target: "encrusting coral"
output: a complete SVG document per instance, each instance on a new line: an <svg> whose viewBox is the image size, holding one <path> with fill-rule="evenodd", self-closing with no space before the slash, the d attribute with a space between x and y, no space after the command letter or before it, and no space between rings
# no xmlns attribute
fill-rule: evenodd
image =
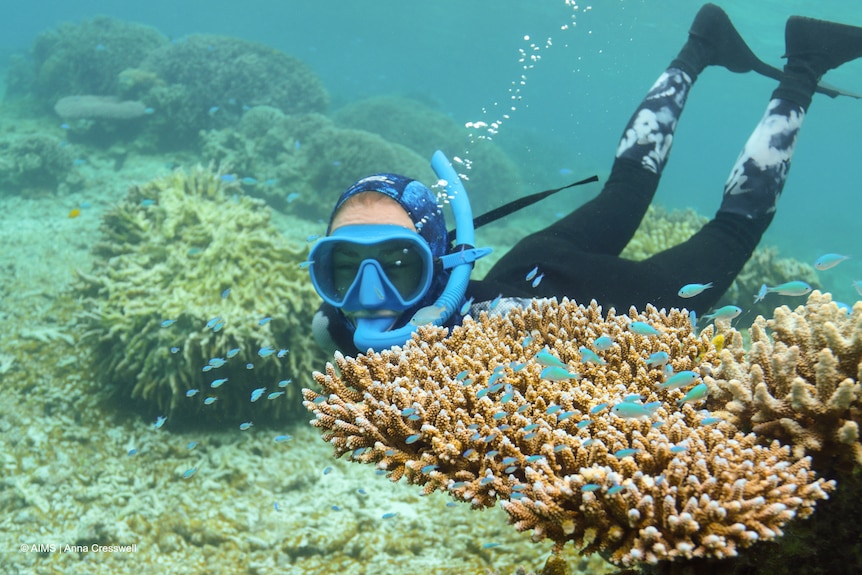
<svg viewBox="0 0 862 575"><path fill-rule="evenodd" d="M719 368L705 380L718 391L708 401L712 409L726 409L733 423L743 429L750 429L762 436L779 439L792 446L797 456L812 455L819 471L834 469L841 471L862 464L862 445L858 430L862 422L862 386L862 303L858 302L850 312L832 302L830 294L813 291L806 304L792 311L786 306L777 308L772 319L757 318L750 330L751 348L746 352L739 333L733 330L725 336L727 344L721 352Z"/></svg>
<svg viewBox="0 0 862 575"><path fill-rule="evenodd" d="M534 300L529 307L510 311L506 316L484 314L450 330L426 326L402 347L350 359L339 354L323 373L314 374L323 391L303 390L305 404L336 453L386 470L393 481L405 476L409 482L424 485L425 494L440 489L476 507L490 507L499 499L518 530L532 529L534 540L553 539L560 549L568 540L621 566L698 558L733 557L739 548L780 536L787 520L810 515L817 500L826 498L834 483L815 478L808 458L795 457L776 441L762 446L754 433L744 434L728 421L715 421L691 404L698 402L682 389L659 389L666 373L660 361L647 362L653 353L665 352L675 373L692 372L694 380L716 370L717 352L711 341L712 327L696 336L684 311L660 312L649 306L645 313L606 314L594 302L587 308L566 300ZM596 339L605 335L614 342L597 347ZM647 323L656 333L643 335Z"/></svg>
<svg viewBox="0 0 862 575"><path fill-rule="evenodd" d="M309 372L318 359L309 331L317 299L300 266L308 250L305 241L287 241L270 225L270 212L263 202L243 195L233 178L202 167L187 172L177 171L142 186L133 186L123 201L104 215L102 226L103 239L92 248L97 260L91 273L80 272L76 288L84 309L80 321L85 341L91 345L100 378L126 398L144 403L146 413L165 415L176 422L198 418L248 421L253 418L285 416L299 408L297 383L286 383L290 378Z"/></svg>

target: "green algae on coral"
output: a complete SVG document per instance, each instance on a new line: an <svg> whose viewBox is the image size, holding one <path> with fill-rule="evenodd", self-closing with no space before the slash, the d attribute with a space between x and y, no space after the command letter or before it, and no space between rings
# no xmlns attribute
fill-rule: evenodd
<svg viewBox="0 0 862 575"><path fill-rule="evenodd" d="M297 404L296 383L279 383L308 373L321 362L309 332L317 298L299 265L306 256L307 245L282 238L270 224L270 211L260 201L243 195L231 178L200 167L189 172L178 171L142 186L133 186L124 200L102 218L103 239L92 248L96 261L92 272L79 272L75 288L84 307L79 326L91 348L100 379L123 396L143 406L147 415L164 414L174 423L192 419L245 421L288 416ZM258 401L250 402L252 390L266 388L266 392ZM226 378L224 383L213 388L212 381ZM269 400L269 393L286 392ZM203 402L209 396L217 399L210 404ZM188 390L199 390L189 398Z"/></svg>

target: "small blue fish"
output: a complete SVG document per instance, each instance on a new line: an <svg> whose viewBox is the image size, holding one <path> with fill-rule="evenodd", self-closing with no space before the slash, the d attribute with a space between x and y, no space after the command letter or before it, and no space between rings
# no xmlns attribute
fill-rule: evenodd
<svg viewBox="0 0 862 575"><path fill-rule="evenodd" d="M850 258L849 256L833 253L827 253L817 258L814 264L815 268L820 271L827 270Z"/></svg>
<svg viewBox="0 0 862 575"><path fill-rule="evenodd" d="M474 299L472 296L463 303L459 309L459 314L463 316L468 313L473 303Z"/></svg>
<svg viewBox="0 0 862 575"><path fill-rule="evenodd" d="M384 513L381 517L383 519L390 519L394 518L399 514L396 512L386 512L388 513Z"/></svg>
<svg viewBox="0 0 862 575"><path fill-rule="evenodd" d="M687 452L686 451L689 449L685 446L681 445L678 445L670 447L669 451L674 454Z"/></svg>
<svg viewBox="0 0 862 575"><path fill-rule="evenodd" d="M187 447L186 445L187 450L191 450L195 448L199 443L198 441L191 441L187 443Z"/></svg>
<svg viewBox="0 0 862 575"><path fill-rule="evenodd" d="M670 390L679 389L687 386L695 382L700 376L694 371L686 370L688 371L682 371L675 374L659 385L658 388L664 390Z"/></svg>
<svg viewBox="0 0 862 575"><path fill-rule="evenodd" d="M742 313L742 309L740 307L733 305L727 305L717 309L714 313L703 315L704 319L711 320L718 320L729 321L737 317Z"/></svg>
<svg viewBox="0 0 862 575"><path fill-rule="evenodd" d="M613 344L613 340L610 336L604 335L597 338L593 341L593 347L598 351L605 351L611 348Z"/></svg>
<svg viewBox="0 0 862 575"><path fill-rule="evenodd" d="M654 327L649 324L645 322L638 321L634 321L629 324L629 330L637 334L647 336L652 336L659 335L661 332Z"/></svg>
<svg viewBox="0 0 862 575"><path fill-rule="evenodd" d="M557 416L557 420L558 422L567 419L578 412L574 411L565 411L560 413ZM580 427L580 424L578 424L578 427Z"/></svg>
<svg viewBox="0 0 862 575"><path fill-rule="evenodd" d="M184 471L182 475L183 479L189 479L193 476L194 476L198 469L197 467L193 467Z"/></svg>
<svg viewBox="0 0 862 575"><path fill-rule="evenodd" d="M634 448L625 448L617 451L613 453L614 457L621 458L628 457L636 454L640 452L640 449Z"/></svg>
<svg viewBox="0 0 862 575"><path fill-rule="evenodd" d="M176 323L176 319L169 319L161 322L161 327L164 328L170 327Z"/></svg>
<svg viewBox="0 0 862 575"><path fill-rule="evenodd" d="M768 292L768 287L766 284L762 284L758 292L755 296L754 303L758 303L764 299Z"/></svg>
<svg viewBox="0 0 862 575"><path fill-rule="evenodd" d="M306 260L308 261L304 261L299 264L299 269L306 269L315 263L313 260Z"/></svg>
<svg viewBox="0 0 862 575"><path fill-rule="evenodd" d="M703 400L708 396L708 386L704 383L700 383L694 387L681 399L677 401L678 406L681 406L687 403Z"/></svg>
<svg viewBox="0 0 862 575"><path fill-rule="evenodd" d="M133 456L137 455L138 451L138 449L133 447L133 448L128 449L127 454L129 456Z"/></svg>
<svg viewBox="0 0 862 575"><path fill-rule="evenodd" d="M258 323L259 326L262 326L272 321L272 318L267 316L259 320Z"/></svg>
<svg viewBox="0 0 862 575"><path fill-rule="evenodd" d="M245 365L245 366L247 370L251 370L254 368L254 364L250 362Z"/></svg>
<svg viewBox="0 0 862 575"><path fill-rule="evenodd" d="M210 116L214 116L219 110L220 109L219 106L213 106L208 109L208 113Z"/></svg>
<svg viewBox="0 0 862 575"><path fill-rule="evenodd" d="M646 365L650 367L657 368L661 367L668 363L669 359L669 353L662 351L652 353L646 361Z"/></svg>
<svg viewBox="0 0 862 575"><path fill-rule="evenodd" d="M255 402L265 393L266 389L264 386L263 388L259 388L255 389L251 392L250 399L251 402Z"/></svg>
<svg viewBox="0 0 862 575"><path fill-rule="evenodd" d="M550 366L543 369L540 374L540 378L552 381L562 381L572 379L579 379L581 375L568 371L566 368L558 366Z"/></svg>
<svg viewBox="0 0 862 575"><path fill-rule="evenodd" d="M624 489L624 486L617 484L608 489L607 492L608 495L614 495L618 493Z"/></svg>
<svg viewBox="0 0 862 575"><path fill-rule="evenodd" d="M502 298L502 294L499 294L490 302L489 307L489 311L494 310L499 304Z"/></svg>
<svg viewBox="0 0 862 575"><path fill-rule="evenodd" d="M212 318L207 322L205 327L208 329L212 329L218 322L222 321L222 320L221 316L217 316Z"/></svg>
<svg viewBox="0 0 862 575"><path fill-rule="evenodd" d="M495 542L487 542L482 545L483 549L487 549L496 547L501 545L501 543Z"/></svg>
<svg viewBox="0 0 862 575"><path fill-rule="evenodd" d="M709 416L711 417L706 417L699 422L703 425L713 425L721 422L724 421L723 418L714 416Z"/></svg>
<svg viewBox="0 0 862 575"><path fill-rule="evenodd" d="M186 397L192 397L198 393L199 393L199 390L197 389L190 389L185 392Z"/></svg>
<svg viewBox="0 0 862 575"><path fill-rule="evenodd" d="M278 387L281 388L287 387L292 381L292 379L288 379L286 380L282 380L277 383Z"/></svg>
<svg viewBox="0 0 862 575"><path fill-rule="evenodd" d="M539 286L544 277L544 273L542 273L534 278L531 284L531 287L535 288Z"/></svg>
<svg viewBox="0 0 862 575"><path fill-rule="evenodd" d="M289 205L291 203L300 197L300 194L295 192L291 192L293 193L290 193L285 197Z"/></svg>
<svg viewBox="0 0 862 575"><path fill-rule="evenodd" d="M651 417L660 405L660 402L655 402L644 405L632 402L622 402L615 405L610 411L619 417L627 419L646 417Z"/></svg>
<svg viewBox="0 0 862 575"><path fill-rule="evenodd" d="M159 429L163 426L167 419L167 417L163 416L158 416L156 420L153 425L154 429Z"/></svg>
<svg viewBox="0 0 862 575"><path fill-rule="evenodd" d="M279 435L274 438L275 442L279 443L291 440L293 436L289 435Z"/></svg>
<svg viewBox="0 0 862 575"><path fill-rule="evenodd" d="M269 346L265 346L265 347L260 348L257 353L262 358L270 356L274 354L276 350L273 348Z"/></svg>
<svg viewBox="0 0 862 575"><path fill-rule="evenodd" d="M597 405L590 409L589 413L592 414L596 414L600 412L605 409L608 405L607 401L606 403L601 403Z"/></svg>
<svg viewBox="0 0 862 575"><path fill-rule="evenodd" d="M215 389L219 387L228 381L228 378L221 378L215 380L211 382L210 386Z"/></svg>
<svg viewBox="0 0 862 575"><path fill-rule="evenodd" d="M594 351L584 346L580 346L579 351L581 357L581 361L585 363L593 363L599 365L606 365L606 361L602 358Z"/></svg>
<svg viewBox="0 0 862 575"><path fill-rule="evenodd" d="M427 474L435 470L439 467L437 464L431 464L424 466L420 469L421 473Z"/></svg>
<svg viewBox="0 0 862 575"><path fill-rule="evenodd" d="M281 511L279 506L278 502L274 502L273 504L273 508L276 512L280 512Z"/></svg>
<svg viewBox="0 0 862 575"><path fill-rule="evenodd" d="M807 283L800 280L786 282L776 286L767 287L767 293L776 293L780 295L791 296L800 296L808 294L812 291L812 287Z"/></svg>
<svg viewBox="0 0 862 575"><path fill-rule="evenodd" d="M273 400L283 395L285 395L285 391L281 391L277 392L273 392L269 394L268 393L267 399L269 400Z"/></svg>
<svg viewBox="0 0 862 575"><path fill-rule="evenodd" d="M410 320L411 325L420 326L441 321L447 309L445 305L436 306L434 305L430 305L422 308L417 311Z"/></svg>
<svg viewBox="0 0 862 575"><path fill-rule="evenodd" d="M624 397L622 401L625 402L641 402L642 398L640 394L629 394Z"/></svg>
<svg viewBox="0 0 862 575"><path fill-rule="evenodd" d="M229 297L231 290L231 288L227 288L223 290L221 294L222 299L226 299Z"/></svg>
<svg viewBox="0 0 862 575"><path fill-rule="evenodd" d="M543 350L537 353L534 357L539 364L545 367L558 367L566 369L568 366L550 352L547 347L543 349Z"/></svg>
<svg viewBox="0 0 862 575"><path fill-rule="evenodd" d="M239 429L243 431L245 431L249 429L253 426L253 422L244 422L240 424Z"/></svg>
<svg viewBox="0 0 862 575"><path fill-rule="evenodd" d="M415 434L408 436L405 440L405 444L410 444L414 443L420 439L421 438L421 434Z"/></svg>
<svg viewBox="0 0 862 575"><path fill-rule="evenodd" d="M179 352L180 350L180 348L176 346L170 348L170 352L171 354L175 354Z"/></svg>
<svg viewBox="0 0 862 575"><path fill-rule="evenodd" d="M862 280L855 280L851 282L851 284L860 296L862 296Z"/></svg>
<svg viewBox="0 0 862 575"><path fill-rule="evenodd" d="M308 244L315 241L321 237L319 234L312 234L308 236L307 236L305 240Z"/></svg>
<svg viewBox="0 0 862 575"><path fill-rule="evenodd" d="M226 360L223 358L216 357L209 360L208 361L208 365L214 368L218 368L223 366L226 364Z"/></svg>
<svg viewBox="0 0 862 575"><path fill-rule="evenodd" d="M536 266L530 272L529 271L525 277L526 282L527 281L531 281L537 276L538 272L538 266Z"/></svg>
<svg viewBox="0 0 862 575"><path fill-rule="evenodd" d="M582 492L593 492L598 490L601 489L601 486L597 484L589 483L582 486L581 489Z"/></svg>
<svg viewBox="0 0 862 575"><path fill-rule="evenodd" d="M278 358L282 358L286 356L289 352L289 350L287 349L279 349L276 355Z"/></svg>
<svg viewBox="0 0 862 575"><path fill-rule="evenodd" d="M234 357L241 351L240 348L234 348L230 350L229 350L226 355L227 358L230 359Z"/></svg>
<svg viewBox="0 0 862 575"><path fill-rule="evenodd" d="M205 398L203 403L205 404L203 405L210 405L217 401L217 397L210 396L206 398Z"/></svg>
<svg viewBox="0 0 862 575"><path fill-rule="evenodd" d="M710 282L705 284L695 283L687 284L680 288L678 292L678 296L682 298L690 298L698 295L707 289L712 288L714 283Z"/></svg>

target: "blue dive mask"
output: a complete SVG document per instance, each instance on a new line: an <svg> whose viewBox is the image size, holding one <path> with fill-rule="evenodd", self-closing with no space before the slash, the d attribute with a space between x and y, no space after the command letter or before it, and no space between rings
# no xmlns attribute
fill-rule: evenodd
<svg viewBox="0 0 862 575"><path fill-rule="evenodd" d="M417 304L425 296L432 282L433 268L433 257L425 240L417 233L402 226L379 224L371 225L364 224L339 227L330 235L317 241L308 256L312 284L322 299L331 305L349 313L362 311L374 316L376 311L391 311L399 313Z"/></svg>

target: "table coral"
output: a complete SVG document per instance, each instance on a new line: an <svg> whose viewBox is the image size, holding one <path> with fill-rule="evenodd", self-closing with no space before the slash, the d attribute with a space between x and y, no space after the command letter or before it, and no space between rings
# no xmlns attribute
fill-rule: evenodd
<svg viewBox="0 0 862 575"><path fill-rule="evenodd" d="M566 300L534 300L529 308L512 310L504 317L483 315L451 330L424 326L405 346L351 359L338 354L325 372L314 375L323 392L304 390L305 406L316 415L312 423L335 448L335 453L385 469L393 481L405 476L409 482L424 485L424 493L442 490L481 509L500 500L518 530L532 529L534 539L551 538L559 549L570 540L586 552L597 551L617 565L735 556L740 547L780 536L787 520L810 515L817 500L826 498L834 483L815 478L808 458L798 458L777 442L762 446L756 435L740 433L730 422L704 423L706 415L683 401L685 389L659 389L665 370L645 363L652 353L664 351L676 373L691 370L699 377L712 372L717 358L711 328L696 336L684 311L659 312L649 305L645 313L603 314L595 301L587 308ZM614 342L595 359L582 349L604 334ZM646 322L658 331L657 335L640 335L634 322Z"/></svg>
<svg viewBox="0 0 862 575"><path fill-rule="evenodd" d="M727 409L736 425L767 437L777 438L792 445L796 455L808 454L816 458L818 469L844 468L862 465L862 443L859 436L859 427L862 423L862 406L860 382L862 375L862 303L858 302L850 312L837 306L829 294L813 291L805 304L792 311L786 306L776 308L773 319L757 318L750 330L751 345L748 351L743 348L741 334L725 327L726 348L721 352L720 368L707 381L722 391L709 400L715 409Z"/></svg>
<svg viewBox="0 0 862 575"><path fill-rule="evenodd" d="M130 399L143 403L148 414L165 414L174 422L198 417L248 421L254 418L289 415L298 404L296 385L283 382L307 372L317 359L309 331L317 299L300 265L308 248L304 241L287 242L271 227L269 210L259 201L243 195L231 178L201 167L189 172L180 171L129 190L126 199L104 215L101 229L104 239L92 248L97 261L92 272L80 272L76 287L84 309L79 325L92 349L100 378ZM265 387L266 395L252 403L251 392Z"/></svg>

